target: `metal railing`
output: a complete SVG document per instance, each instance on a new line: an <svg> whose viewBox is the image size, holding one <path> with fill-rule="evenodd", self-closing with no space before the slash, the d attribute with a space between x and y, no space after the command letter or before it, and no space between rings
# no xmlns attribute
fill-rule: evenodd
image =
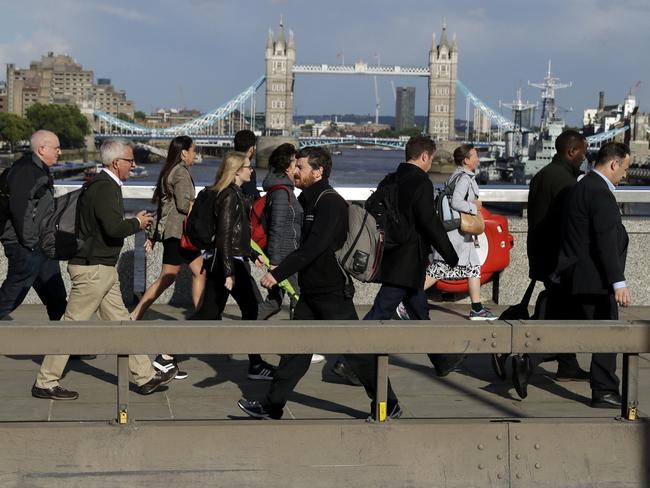
<svg viewBox="0 0 650 488"><path fill-rule="evenodd" d="M591 353L600 352L623 353L622 404L621 418L632 421L637 419L639 354L650 352L650 321L602 321L589 323L580 321L493 321L481 324L469 323L465 320L431 321L285 321L273 319L264 323L253 321L222 322L206 321L69 322L65 321L45 324L41 322L15 321L0 323L0 355L81 354L117 355L117 387L116 416L118 425L130 423L128 354L153 354L172 350L177 354L243 354L253 352L267 354L323 353L328 354L377 354L377 385L376 412L386 412L388 367L388 354L445 353L461 354L522 353ZM380 415L379 422L386 420Z"/></svg>

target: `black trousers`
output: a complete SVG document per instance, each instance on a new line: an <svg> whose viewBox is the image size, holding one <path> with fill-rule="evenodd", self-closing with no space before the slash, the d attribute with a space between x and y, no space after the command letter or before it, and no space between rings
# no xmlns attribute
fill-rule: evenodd
<svg viewBox="0 0 650 488"><path fill-rule="evenodd" d="M201 308L192 316L192 320L221 320L224 309L229 296L232 295L240 309L242 316L242 320L257 320L258 312L258 304L254 290L254 285L250 273L250 267L243 261L235 259L233 271L234 283L233 289L229 291L224 285L226 279L221 267L217 262L210 271L211 260L203 265L207 272L204 296ZM262 363L262 357L258 354L249 354L249 362L254 365Z"/></svg>
<svg viewBox="0 0 650 488"><path fill-rule="evenodd" d="M6 277L0 288L0 319L4 319L8 315L22 303L31 287L33 287L46 308L50 320L60 320L64 313L67 305L66 292L60 270L59 262L49 258L39 249L32 251L19 244L8 244L4 246L4 251L8 261L8 268Z"/></svg>
<svg viewBox="0 0 650 488"><path fill-rule="evenodd" d="M263 403L265 409L272 418L278 419L282 417L283 409L291 393L310 367L312 354L286 354L281 356L280 364L277 368L269 390ZM358 320L358 316L351 298L345 298L342 292L333 292L321 294L301 294L294 312L293 320ZM372 376L371 357L367 355L345 355L345 359L364 385L369 384Z"/></svg>
<svg viewBox="0 0 650 488"><path fill-rule="evenodd" d="M536 307L535 313L537 319L556 320L565 320L570 319L571 310L573 302L572 297L570 293L562 289L560 285L545 280L544 284L546 295L545 300ZM559 354L533 354L529 355L533 369L543 362L557 360L558 364L558 372L569 372L579 370L579 366L575 353L561 353Z"/></svg>
<svg viewBox="0 0 650 488"><path fill-rule="evenodd" d="M618 308L613 291L605 295L573 295L574 305L573 307L574 315L573 319L594 321L595 320L618 320ZM593 392L602 393L619 392L619 379L616 374L616 353L593 353L592 357L590 371L590 385Z"/></svg>

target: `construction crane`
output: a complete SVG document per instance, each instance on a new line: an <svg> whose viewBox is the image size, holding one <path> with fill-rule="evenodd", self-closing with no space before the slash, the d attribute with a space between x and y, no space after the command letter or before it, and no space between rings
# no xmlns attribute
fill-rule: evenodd
<svg viewBox="0 0 650 488"><path fill-rule="evenodd" d="M377 78L378 77L374 76L374 80L375 100L376 104L375 105L375 125L379 124L380 99L379 97L378 90ZM379 66L381 61L380 54L375 52L374 57L377 58L377 65Z"/></svg>
<svg viewBox="0 0 650 488"><path fill-rule="evenodd" d="M375 108L375 124L379 124L380 99L379 96L378 91L377 78L375 75L374 78L375 100L376 103Z"/></svg>

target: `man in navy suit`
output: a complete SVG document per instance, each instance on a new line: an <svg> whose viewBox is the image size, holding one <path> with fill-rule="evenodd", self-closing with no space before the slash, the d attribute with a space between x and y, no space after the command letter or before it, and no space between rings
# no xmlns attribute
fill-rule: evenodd
<svg viewBox="0 0 650 488"><path fill-rule="evenodd" d="M626 144L611 142L600 148L593 170L578 182L569 194L563 223L562 242L556 273L563 290L571 295L572 311L571 318L581 320L618 320L618 306L627 307L630 303L630 293L624 275L627 249L629 240L621 218L621 214L613 192L616 187L625 176L630 164L630 150ZM592 393L591 406L597 408L620 408L619 380L616 374L616 353L597 353L592 355L590 382Z"/></svg>

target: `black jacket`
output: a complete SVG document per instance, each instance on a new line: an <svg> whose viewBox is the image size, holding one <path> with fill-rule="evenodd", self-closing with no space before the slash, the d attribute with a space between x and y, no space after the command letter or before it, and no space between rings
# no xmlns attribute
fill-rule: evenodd
<svg viewBox="0 0 650 488"><path fill-rule="evenodd" d="M302 191L298 199L304 210L304 218L300 247L286 257L271 273L278 283L297 272L301 295L337 292L343 292L346 279L336 260L335 251L341 248L347 236L348 224L348 207L344 199L332 189L327 179L323 179Z"/></svg>
<svg viewBox="0 0 650 488"><path fill-rule="evenodd" d="M556 154L551 162L537 173L532 179L530 183L528 199L528 220L527 251L529 263L529 278L540 281L546 281L556 268L560 245L560 233L567 195L581 173L579 169L561 156Z"/></svg>
<svg viewBox="0 0 650 488"><path fill-rule="evenodd" d="M458 257L436 212L433 191L433 186L427 174L418 167L410 163L401 163L396 172L399 189L398 194L398 208L400 216L405 219L413 230L405 243L397 247L384 252L381 268L381 283L411 288L423 288L426 268L430 251L430 247L434 247L447 263L451 266L455 266L458 261Z"/></svg>
<svg viewBox="0 0 650 488"><path fill-rule="evenodd" d="M97 265L116 266L125 238L138 232L141 226L137 218L124 218L124 207L121 187L104 170L94 178L93 182L84 193L80 196L78 205L79 231L80 237L85 240L84 245L74 258L70 259L70 264L85 265Z"/></svg>
<svg viewBox="0 0 650 488"><path fill-rule="evenodd" d="M218 193L215 209L215 214L216 225L215 236L216 252L215 257L221 265L225 277L234 275L234 265L233 260L235 256L247 257L251 255L250 241L251 237L250 222L250 199L243 194L241 187L233 183Z"/></svg>
<svg viewBox="0 0 650 488"><path fill-rule="evenodd" d="M50 215L53 209L54 197L53 183L49 167L39 159L36 155L28 154L13 163L12 167L8 169L8 183L10 194L9 205L10 217L7 222L0 238L3 244L20 244L33 251L39 244L41 227L45 218Z"/></svg>
<svg viewBox="0 0 650 488"><path fill-rule="evenodd" d="M560 276L562 284L573 294L605 294L614 292L611 284L625 280L624 275L626 256L629 239L622 222L620 211L614 196L601 176L591 171L571 189L567 199L566 211L563 227L562 239L556 274Z"/></svg>

